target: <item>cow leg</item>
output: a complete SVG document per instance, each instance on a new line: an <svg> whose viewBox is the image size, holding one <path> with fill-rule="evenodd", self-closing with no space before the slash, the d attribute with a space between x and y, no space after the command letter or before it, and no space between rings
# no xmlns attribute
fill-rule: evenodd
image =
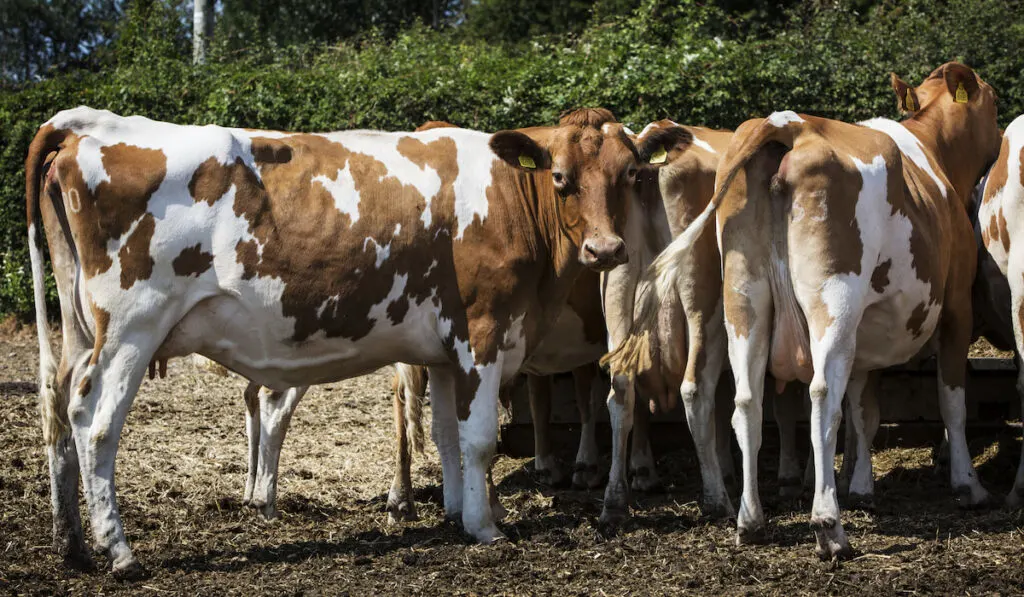
<svg viewBox="0 0 1024 597"><path fill-rule="evenodd" d="M109 329L104 344L96 347L89 365L71 400L69 407L70 419L82 474L83 487L89 511L95 551L106 555L112 563L113 574L118 577L135 578L145 573L127 543L117 503L114 481L115 459L124 423L156 347L152 345L152 338L163 338L158 333L116 338Z"/></svg>
<svg viewBox="0 0 1024 597"><path fill-rule="evenodd" d="M276 501L277 483L280 455L283 443L293 414L301 399L308 390L308 386L292 387L283 393L264 388L259 390L261 431L259 445L258 472L250 505L261 510L263 517L269 520L277 517Z"/></svg>
<svg viewBox="0 0 1024 597"><path fill-rule="evenodd" d="M566 475L559 465L550 446L550 416L552 405L552 379L548 376L529 374L527 377L530 409L533 423L535 446L535 458L534 462L535 470L541 482L550 485L559 485L565 481Z"/></svg>
<svg viewBox="0 0 1024 597"><path fill-rule="evenodd" d="M89 569L94 566L85 543L79 509L79 461L74 438L69 429L67 433L61 435L53 445L47 445L46 449L50 475L51 504L53 515L53 546L55 551L69 567L80 569ZM54 389L63 397L71 396L72 388L77 388L85 368L84 362L75 367L68 366L67 356L71 352L66 345L65 351L56 380L64 380ZM84 359L88 358L89 352L85 352ZM65 406L64 413L68 412Z"/></svg>
<svg viewBox="0 0 1024 597"><path fill-rule="evenodd" d="M769 356L769 343L771 336L771 297L768 281L727 262L725 270L727 287L741 288L745 291L725 295L726 329L729 339L729 358L732 365L735 385L735 407L732 423L742 455L743 475L743 486L737 520L736 544L763 542L765 538L765 519L760 499L757 479L758 469L758 455L762 442L763 398L765 374ZM746 331L745 335L737 334L738 326Z"/></svg>
<svg viewBox="0 0 1024 597"><path fill-rule="evenodd" d="M727 491L718 454L717 433L729 436L726 429L716 429L715 415L717 386L720 378L726 348L723 334L717 329L721 327L720 318L713 321L714 329L711 334L696 334L701 328L700 320L692 321L688 327L691 333L688 345L690 349L685 377L680 389L688 425L694 442L702 477L702 509L705 515L716 517L730 517L736 514ZM704 363L698 370L697 363Z"/></svg>
<svg viewBox="0 0 1024 597"><path fill-rule="evenodd" d="M418 519L412 489L411 473L412 459L412 452L409 442L408 429L406 423L406 401L421 399L404 389L393 392L393 416L396 438L395 446L396 458L396 469L390 489L386 506L389 524L396 524L401 521L413 521Z"/></svg>
<svg viewBox="0 0 1024 597"><path fill-rule="evenodd" d="M728 491L735 491L737 482L735 466L732 449L732 435L731 420L734 409L731 388L727 390L720 387L716 389L715 419L716 435L716 449L724 483Z"/></svg>
<svg viewBox="0 0 1024 597"><path fill-rule="evenodd" d="M944 422L949 443L951 484L961 507L974 507L986 504L991 500L990 494L980 483L967 446L965 431L966 420L965 389L967 356L970 343L973 320L968 295L967 308L957 309L958 303L947 296L939 324L938 335L938 388L940 411Z"/></svg>
<svg viewBox="0 0 1024 597"><path fill-rule="evenodd" d="M1018 377L1016 386L1022 409L1022 417L1024 417L1024 361L1021 357L1024 353L1024 256L1017 252L1012 252L1007 267L1007 279L1009 283L1011 292L1011 316L1017 352ZM1022 447L1021 455L1014 483L1012 488L1006 498L1006 506L1015 509L1021 508L1024 503L1024 447ZM1013 248L1020 249L1019 243Z"/></svg>
<svg viewBox="0 0 1024 597"><path fill-rule="evenodd" d="M786 498L795 498L800 496L802 492L802 473L796 443L796 432L797 422L802 404L802 384L790 382L784 390L774 396L773 406L779 437L778 490L780 496Z"/></svg>
<svg viewBox="0 0 1024 597"><path fill-rule="evenodd" d="M613 376L607 402L612 432L612 459L602 512L598 522L604 530L612 530L629 515L629 487L627 481L626 458L629 438L633 425L635 390L633 381L624 376Z"/></svg>
<svg viewBox="0 0 1024 597"><path fill-rule="evenodd" d="M601 398L601 384L595 383L599 378L598 370L594 363L573 369L574 389L581 426L580 442L575 461L572 483L574 487L592 489L600 485L602 477L599 471L599 451L597 446L595 409Z"/></svg>
<svg viewBox="0 0 1024 597"><path fill-rule="evenodd" d="M660 487L661 480L657 473L651 445L649 432L651 415L647 405L634 400L635 416L630 459L631 489L643 492L650 491Z"/></svg>
<svg viewBox="0 0 1024 597"><path fill-rule="evenodd" d="M260 435L260 416L259 393L260 387L257 383L250 381L244 391L243 395L246 408L246 430L248 449L247 472L247 479L242 502L247 506L251 502L255 486L259 461Z"/></svg>
<svg viewBox="0 0 1024 597"><path fill-rule="evenodd" d="M843 469L848 475L847 480L848 502L852 505L869 508L873 507L873 472L871 458L871 448L880 422L877 401L877 390L881 372L874 371L864 376L851 377L847 389L847 412L846 445L843 462Z"/></svg>
<svg viewBox="0 0 1024 597"><path fill-rule="evenodd" d="M451 521L461 521L463 510L463 478L459 442L459 425L456 413L455 392L455 376L449 369L441 367L430 367L429 372L429 382L432 412L432 438L437 448L441 462L443 479L443 495L445 518Z"/></svg>
<svg viewBox="0 0 1024 597"><path fill-rule="evenodd" d="M463 479L462 518L464 530L480 543L487 544L504 539L504 535L496 528L487 477L496 448L498 425L498 395L501 378L502 357L500 352L496 362L486 365L475 365L472 370L477 374L456 373L455 394L455 405L458 416L458 438L463 464Z"/></svg>

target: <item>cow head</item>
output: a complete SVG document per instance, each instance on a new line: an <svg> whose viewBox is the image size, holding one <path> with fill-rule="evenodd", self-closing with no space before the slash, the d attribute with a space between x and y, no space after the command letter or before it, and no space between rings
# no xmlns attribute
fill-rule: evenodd
<svg viewBox="0 0 1024 597"><path fill-rule="evenodd" d="M620 235L624 226L627 202L632 198L639 171L643 165L653 161L655 167L661 164L661 154L679 144L689 144L692 140L690 133L681 127L668 128L637 144L632 141L621 124L607 121L597 127L591 116L603 113L588 109L586 119L582 124L564 116L563 123L556 127L540 127L494 133L490 143L492 150L505 162L518 169L533 172L537 175L539 197L543 203L550 196L550 208L554 210L560 227L576 248L580 264L602 272L627 261L626 246Z"/></svg>
<svg viewBox="0 0 1024 597"><path fill-rule="evenodd" d="M1000 142L997 121L996 95L992 87L967 66L956 62L949 62L937 68L916 88L911 87L895 74L891 74L891 81L900 109L910 115L910 119L926 123L936 134L940 146L946 146L957 152L956 164L946 164L965 171L948 173L964 201L969 198L969 192L985 167L993 162L997 156Z"/></svg>

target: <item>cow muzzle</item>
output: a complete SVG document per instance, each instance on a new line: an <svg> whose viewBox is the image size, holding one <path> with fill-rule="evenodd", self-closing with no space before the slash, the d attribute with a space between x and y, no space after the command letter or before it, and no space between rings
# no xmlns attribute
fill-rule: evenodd
<svg viewBox="0 0 1024 597"><path fill-rule="evenodd" d="M629 262L625 242L617 236L603 236L586 240L581 248L580 259L582 264L591 269L598 271L607 271L617 266Z"/></svg>

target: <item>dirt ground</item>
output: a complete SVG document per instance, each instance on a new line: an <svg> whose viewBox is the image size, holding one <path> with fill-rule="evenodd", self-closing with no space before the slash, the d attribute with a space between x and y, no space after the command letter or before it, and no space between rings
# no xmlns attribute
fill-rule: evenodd
<svg viewBox="0 0 1024 597"><path fill-rule="evenodd" d="M435 451L417 459L414 474L421 521L388 527L384 507L392 468L388 371L312 390L298 410L282 455L279 503L283 518L268 523L240 504L245 467L241 379L216 377L183 360L171 363L169 378L146 382L134 405L121 444L117 472L119 499L129 540L151 577L133 584L120 584L104 572L66 572L51 550L47 471L38 420L35 390L35 336L25 331L0 337L0 591L15 594L545 594L803 594L1024 593L1024 516L1003 510L964 512L955 508L946 478L934 475L929 449L892 449L876 454L876 511L844 511L844 522L858 556L840 564L818 562L808 524L809 500L783 501L776 497L774 451L762 450L761 489L769 521L769 545L734 547L732 523L702 518L695 502L699 493L699 471L689 448L659 455L658 467L670 484L657 495L635 495L634 519L614 538L602 538L596 530L602 493L548 488L535 483L530 459L497 458L494 477L510 517L501 525L511 541L495 547L474 546L455 526L444 522L440 499L441 470ZM981 476L991 490L1005 493L1012 483L1021 444L1018 437L977 438L970 444Z"/></svg>

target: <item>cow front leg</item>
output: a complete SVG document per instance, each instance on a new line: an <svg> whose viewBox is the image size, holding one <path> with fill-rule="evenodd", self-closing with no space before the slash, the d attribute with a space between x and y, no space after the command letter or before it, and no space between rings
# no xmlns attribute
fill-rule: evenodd
<svg viewBox="0 0 1024 597"><path fill-rule="evenodd" d="M847 410L849 414L846 428L847 438L843 462L843 470L848 476L846 485L849 505L864 508L872 508L874 504L873 469L871 459L871 449L880 421L877 400L877 391L881 372L876 372L851 377L847 389Z"/></svg>
<svg viewBox="0 0 1024 597"><path fill-rule="evenodd" d="M581 427L580 441L575 461L572 482L574 487L586 489L595 489L601 484L602 478L600 471L600 458L596 435L596 421L595 410L605 394L601 383L597 383L600 379L596 364L590 364L573 370L575 396Z"/></svg>
<svg viewBox="0 0 1024 597"><path fill-rule="evenodd" d="M303 396L308 390L308 386L290 388L282 393L265 388L259 389L261 431L259 444L260 448L258 472L250 505L260 510L265 519L273 519L277 517L276 498L280 456L284 440L293 414Z"/></svg>
<svg viewBox="0 0 1024 597"><path fill-rule="evenodd" d="M462 518L463 506L463 476L459 440L459 422L456 414L455 391L455 374L446 367L430 367L429 372L429 382L432 412L432 438L437 448L441 463L443 482L443 500L446 520L459 522Z"/></svg>
<svg viewBox="0 0 1024 597"><path fill-rule="evenodd" d="M1024 361L1021 357L1024 353L1024 255L1019 242L1012 247L1016 251L1011 252L1007 268L1007 279L1010 285L1013 329L1017 353L1018 376L1016 387L1021 404L1021 412L1024 417ZM1024 506L1024 447L1022 449L1014 484L1006 498L1006 505L1015 510Z"/></svg>
<svg viewBox="0 0 1024 597"><path fill-rule="evenodd" d="M455 404L458 417L458 440L463 463L462 498L462 519L464 530L480 543L489 544L505 538L494 522L494 508L491 502L492 491L488 476L496 448L498 428L498 394L501 377L501 360L500 353L497 362L486 365L475 365L469 372L456 372L455 387Z"/></svg>
<svg viewBox="0 0 1024 597"><path fill-rule="evenodd" d="M634 400L634 410L635 414L630 461L631 489L643 492L652 491L660 487L662 482L657 473L650 441L650 420L651 414L647 404Z"/></svg>
<svg viewBox="0 0 1024 597"><path fill-rule="evenodd" d="M625 376L617 375L612 378L611 388L607 402L612 431L612 459L602 512L598 522L604 531L612 531L629 516L629 488L627 480L627 454L629 437L633 426L635 391L633 381Z"/></svg>
<svg viewBox="0 0 1024 597"><path fill-rule="evenodd" d="M802 478L803 474L797 449L796 440L797 421L802 407L803 393L803 384L790 382L781 392L777 391L773 399L773 408L779 436L778 491L781 498L797 498L802 494L803 488Z"/></svg>
<svg viewBox="0 0 1024 597"><path fill-rule="evenodd" d="M552 405L552 379L548 376L528 374L528 389L530 410L533 423L535 447L534 462L535 471L541 483L552 485L560 485L565 481L566 475L559 465L550 444L550 416Z"/></svg>

